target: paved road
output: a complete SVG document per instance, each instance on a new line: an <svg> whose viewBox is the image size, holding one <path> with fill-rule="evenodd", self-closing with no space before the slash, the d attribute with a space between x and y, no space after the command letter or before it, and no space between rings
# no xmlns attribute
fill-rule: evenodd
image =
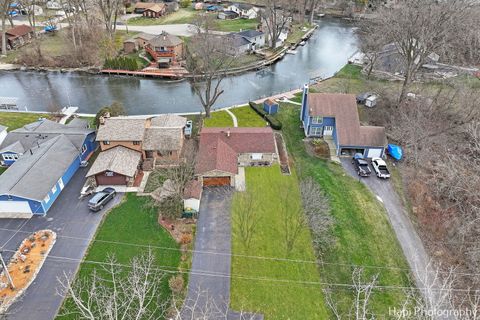
<svg viewBox="0 0 480 320"><path fill-rule="evenodd" d="M228 309L230 296L231 250L231 224L230 213L233 188L204 188L200 208L200 215L197 223L196 232L195 249L189 281L188 293L183 311L182 318L191 319L192 311L195 318L203 318L211 320L220 319L225 319L225 315L228 314L228 319L263 319L262 315L240 314Z"/></svg>
<svg viewBox="0 0 480 320"><path fill-rule="evenodd" d="M53 320L64 298L57 293L58 285L58 278L66 274L72 275L77 269L83 257L91 239L94 235L99 224L105 212L121 200L121 194L117 196L105 209L97 213L90 212L87 207L87 200L78 200L79 193L84 182L84 177L88 169L80 168L65 188L46 216L42 217L36 216L29 220L21 219L0 219L0 244L5 245L5 250L16 250L24 238L33 232L42 229L51 229L57 233L57 240L35 281L30 286L21 299L11 306L8 312L7 319L24 320ZM4 256L9 259L13 253L7 251ZM15 231L20 228L20 232L15 235ZM71 239L74 238L89 239L87 240Z"/></svg>
<svg viewBox="0 0 480 320"><path fill-rule="evenodd" d="M389 180L385 180L377 178L372 171L372 176L360 179L376 196L379 201L382 202L388 214L389 219L402 249L413 274L418 288L423 288L428 287L434 289L439 286L435 282L429 262L431 261L429 256L410 219L406 210ZM341 158L342 165L349 174L358 179L358 177L350 158ZM431 301L438 300L436 293L431 291L428 292L422 291L423 295ZM440 307L443 303L439 301L433 304Z"/></svg>

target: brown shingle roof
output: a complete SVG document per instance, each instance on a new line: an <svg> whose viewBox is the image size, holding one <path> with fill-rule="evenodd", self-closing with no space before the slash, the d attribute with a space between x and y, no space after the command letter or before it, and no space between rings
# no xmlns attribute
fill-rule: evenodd
<svg viewBox="0 0 480 320"><path fill-rule="evenodd" d="M311 116L334 117L337 131L337 138L340 145L347 146L384 146L386 141L385 134L385 129L382 127L375 127L371 126L365 127L360 126L360 123L355 96L350 94L314 93L308 94L308 106Z"/></svg>
<svg viewBox="0 0 480 320"><path fill-rule="evenodd" d="M32 27L25 25L19 25L9 29L6 33L6 34L14 37L18 37L23 36L29 33L34 31Z"/></svg>
<svg viewBox="0 0 480 320"><path fill-rule="evenodd" d="M180 150L182 146L182 141L183 137L182 133L182 129L176 128L160 128L152 127L146 129L142 146L143 150L152 150L169 151Z"/></svg>
<svg viewBox="0 0 480 320"><path fill-rule="evenodd" d="M137 2L135 5L135 9L146 9L151 7L155 5L155 3L147 2Z"/></svg>
<svg viewBox="0 0 480 320"><path fill-rule="evenodd" d="M236 174L238 170L238 155L242 153L276 153L276 147L272 129L268 127L264 128L202 128L200 135L200 143L196 166L196 173L200 174L215 170Z"/></svg>
<svg viewBox="0 0 480 320"><path fill-rule="evenodd" d="M163 11L165 8L165 4L161 3L155 3L154 5L150 6L145 9L147 12L147 10L152 11L156 13Z"/></svg>
<svg viewBox="0 0 480 320"><path fill-rule="evenodd" d="M195 199L200 199L202 191L202 184L197 180L191 180L186 184L183 198L186 199L194 198Z"/></svg>
<svg viewBox="0 0 480 320"><path fill-rule="evenodd" d="M145 128L145 120L141 119L125 118L119 117L117 118L109 118L105 119L105 124L99 126L96 139L98 141L142 141L144 136Z"/></svg>
<svg viewBox="0 0 480 320"><path fill-rule="evenodd" d="M149 39L149 43L153 46L158 47L165 47L176 46L182 44L183 42L179 37L169 34L165 32L161 32L163 33L150 40Z"/></svg>
<svg viewBox="0 0 480 320"><path fill-rule="evenodd" d="M122 146L118 146L107 150L100 153L90 169L86 176L88 177L107 171L111 171L128 177L132 177L134 176L140 162L142 155L141 153Z"/></svg>

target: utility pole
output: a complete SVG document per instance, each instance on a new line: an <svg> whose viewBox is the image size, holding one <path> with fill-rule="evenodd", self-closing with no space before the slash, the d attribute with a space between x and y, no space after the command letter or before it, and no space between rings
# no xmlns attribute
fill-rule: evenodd
<svg viewBox="0 0 480 320"><path fill-rule="evenodd" d="M10 287L13 291L15 288L14 284L7 267L3 258L3 251L0 251L0 260L4 270L6 276L10 284Z"/></svg>

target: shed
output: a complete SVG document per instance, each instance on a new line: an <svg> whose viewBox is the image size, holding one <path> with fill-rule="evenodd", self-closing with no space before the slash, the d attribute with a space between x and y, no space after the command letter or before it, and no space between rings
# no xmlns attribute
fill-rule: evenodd
<svg viewBox="0 0 480 320"><path fill-rule="evenodd" d="M264 103L263 108L266 113L271 114L276 114L279 110L279 104L273 100L272 99L268 99L264 101Z"/></svg>
<svg viewBox="0 0 480 320"><path fill-rule="evenodd" d="M202 191L202 185L200 181L196 180L191 180L193 181L188 182L185 187L183 199L184 205L184 210L190 210L192 209L199 213L200 206L200 203Z"/></svg>
<svg viewBox="0 0 480 320"><path fill-rule="evenodd" d="M225 10L227 11L223 11L218 14L218 19L223 20L230 20L235 19L239 17L238 13L237 13L233 11Z"/></svg>

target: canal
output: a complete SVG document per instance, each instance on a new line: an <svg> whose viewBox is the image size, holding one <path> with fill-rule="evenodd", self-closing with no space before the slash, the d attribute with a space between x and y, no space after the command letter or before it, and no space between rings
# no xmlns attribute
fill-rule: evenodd
<svg viewBox="0 0 480 320"><path fill-rule="evenodd" d="M71 106L79 106L79 112L94 113L103 105L109 105L113 100L122 102L129 114L152 114L174 112L178 113L200 111L202 107L187 82L170 82L163 80L127 77L113 77L72 73L4 71L0 73L0 96L19 97L19 108L26 107L30 110L47 110L50 105ZM222 85L225 92L216 103L215 109L243 103L263 97L299 88L311 78L331 76L343 66L358 47L357 38L352 24L342 20L325 18L318 21L319 27L306 45L298 48L295 55L288 54L276 64L258 72L250 72L226 78Z"/></svg>

